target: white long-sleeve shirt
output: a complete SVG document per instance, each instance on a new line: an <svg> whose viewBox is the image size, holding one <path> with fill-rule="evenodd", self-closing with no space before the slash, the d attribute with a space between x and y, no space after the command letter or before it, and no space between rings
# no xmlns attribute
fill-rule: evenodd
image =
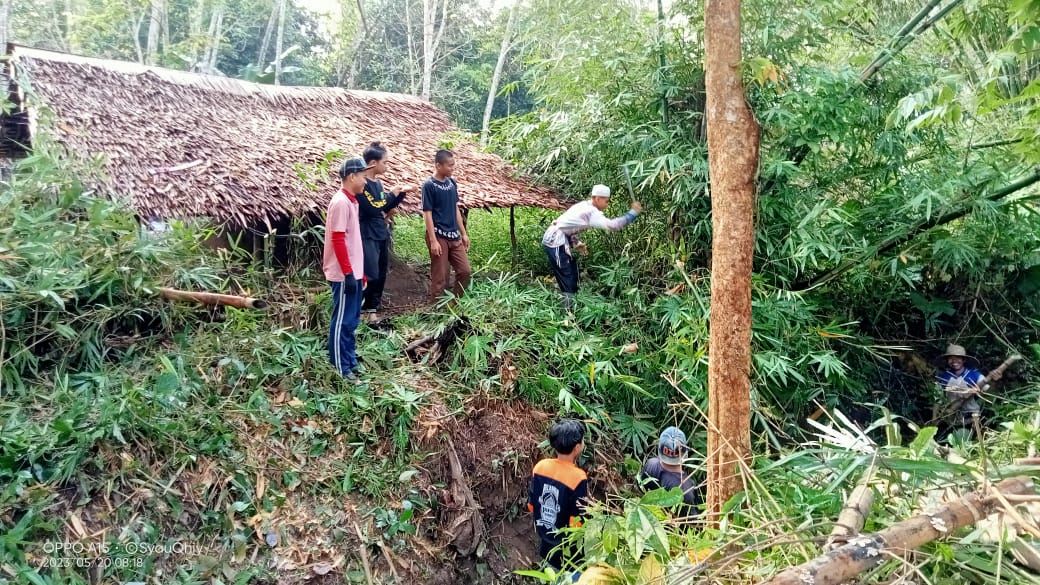
<svg viewBox="0 0 1040 585"><path fill-rule="evenodd" d="M637 213L632 209L624 215L613 219L607 218L604 213L594 206L591 200L586 200L573 205L549 226L542 239L542 244L549 247L565 246L569 250L571 243L570 238L581 232L591 228L603 229L611 231L618 231L636 219Z"/></svg>

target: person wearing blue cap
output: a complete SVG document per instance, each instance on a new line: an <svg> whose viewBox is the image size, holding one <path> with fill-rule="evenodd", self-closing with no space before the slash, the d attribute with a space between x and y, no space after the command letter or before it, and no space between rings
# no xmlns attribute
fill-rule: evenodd
<svg viewBox="0 0 1040 585"><path fill-rule="evenodd" d="M640 479L648 490L663 488L667 490L678 487L682 489L684 502L679 511L684 515L693 515L697 513L695 507L700 504L700 496L697 484L692 476L683 470L682 465L688 453L686 437L682 431L673 425L663 430L658 440L657 456L646 462L640 472Z"/></svg>
<svg viewBox="0 0 1040 585"><path fill-rule="evenodd" d="M331 198L326 216L323 262L323 271L332 288L333 306L328 343L330 361L340 374L349 381L358 382L355 371L358 367L355 332L360 319L362 295L367 283L364 272L363 247L360 232L357 196L364 187L367 165L362 158L352 158L345 161L340 168L341 189Z"/></svg>

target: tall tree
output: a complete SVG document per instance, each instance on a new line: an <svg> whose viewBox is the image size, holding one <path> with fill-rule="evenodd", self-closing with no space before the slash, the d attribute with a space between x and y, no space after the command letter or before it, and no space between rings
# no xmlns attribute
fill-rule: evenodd
<svg viewBox="0 0 1040 585"><path fill-rule="evenodd" d="M204 60L209 60L206 52L201 60L199 56L199 50L204 47L203 42L208 43L208 38L204 40L203 31L203 25L205 14L205 0L196 0L191 9L189 27L189 52L190 70L195 71L200 68L200 63Z"/></svg>
<svg viewBox="0 0 1040 585"><path fill-rule="evenodd" d="M275 0L271 5L271 11L268 20L256 63L257 69L262 69L264 65L270 44L272 34L279 14L280 0Z"/></svg>
<svg viewBox="0 0 1040 585"><path fill-rule="evenodd" d="M519 7L515 6L510 9L498 57L492 78L484 113L481 132L481 144L486 145L490 121L498 88L502 75L505 62L512 45L514 24Z"/></svg>
<svg viewBox="0 0 1040 585"><path fill-rule="evenodd" d="M8 41L10 28L10 0L0 0L0 47L5 47Z"/></svg>
<svg viewBox="0 0 1040 585"><path fill-rule="evenodd" d="M414 47L411 11L411 1L405 0L406 36L408 54L409 72L409 92L412 96L417 94L417 60Z"/></svg>
<svg viewBox="0 0 1040 585"><path fill-rule="evenodd" d="M709 398L707 510L709 514L719 514L728 499L742 490L741 465L750 455L751 281L754 241L755 182L758 160L759 128L746 100L741 77L741 25L740 0L707 0L705 7L705 47L708 153L712 216L712 245L708 385Z"/></svg>
<svg viewBox="0 0 1040 585"><path fill-rule="evenodd" d="M220 46L223 33L223 22L224 8L223 4L216 4L211 15L207 49L207 57L205 67L205 72L212 72L216 71L216 65L220 50Z"/></svg>
<svg viewBox="0 0 1040 585"><path fill-rule="evenodd" d="M286 9L287 0L278 0L279 11L277 32L276 37L275 62L275 69L274 84L279 85L281 81L283 50L283 45L285 25Z"/></svg>
<svg viewBox="0 0 1040 585"><path fill-rule="evenodd" d="M160 35L163 28L165 5L164 0L151 0L150 5L150 16L147 37L145 60L147 64L152 65L156 63L158 51Z"/></svg>
<svg viewBox="0 0 1040 585"><path fill-rule="evenodd" d="M438 5L437 0L423 0L423 66L422 89L421 97L426 100L430 99L434 59L443 36L447 20L448 0L443 0L441 4L441 17L438 24L436 16Z"/></svg>

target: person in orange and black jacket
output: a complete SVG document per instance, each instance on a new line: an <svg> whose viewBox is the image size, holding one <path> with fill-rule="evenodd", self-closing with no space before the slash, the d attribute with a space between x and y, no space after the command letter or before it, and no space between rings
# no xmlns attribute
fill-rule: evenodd
<svg viewBox="0 0 1040 585"><path fill-rule="evenodd" d="M579 420L565 419L556 423L552 428L549 435L550 444L556 453L556 457L543 459L534 468L530 484L528 509L533 513L535 525L540 540L539 553L548 564L558 570L566 564L571 565L581 561L581 551L566 550L562 545L563 539L560 529L570 526L580 526L588 494L587 474L575 463L584 449L585 426Z"/></svg>
<svg viewBox="0 0 1040 585"><path fill-rule="evenodd" d="M414 185L401 188L396 195L392 190L386 192L378 178L387 171L390 156L387 150L380 142L374 142L363 152L363 158L368 167L366 174L366 181L362 194L358 197L360 226L365 258L365 274L368 278L368 285L363 296L362 313L375 314L381 309L382 295L388 274L390 254L389 244L390 236L387 224L386 213L395 208L404 200L408 193L418 192L418 187Z"/></svg>

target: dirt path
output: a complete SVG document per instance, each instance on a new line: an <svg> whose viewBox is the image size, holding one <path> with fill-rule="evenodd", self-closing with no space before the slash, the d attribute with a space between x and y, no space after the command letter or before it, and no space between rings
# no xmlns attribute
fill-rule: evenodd
<svg viewBox="0 0 1040 585"><path fill-rule="evenodd" d="M393 316L409 312L423 306L427 301L429 286L429 266L413 266L392 255L387 281L384 289L383 312L386 316Z"/></svg>

